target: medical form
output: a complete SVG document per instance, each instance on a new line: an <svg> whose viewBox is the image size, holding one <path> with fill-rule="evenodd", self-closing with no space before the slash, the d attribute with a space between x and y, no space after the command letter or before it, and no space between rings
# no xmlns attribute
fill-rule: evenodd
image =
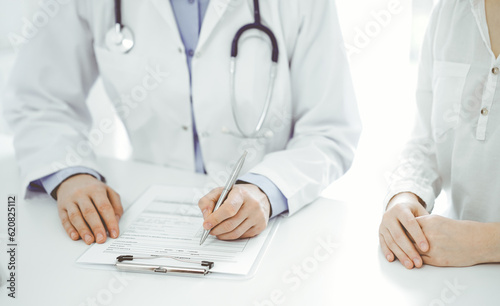
<svg viewBox="0 0 500 306"><path fill-rule="evenodd" d="M266 243L272 237L277 225L276 219L270 220L268 228L256 237L231 241L222 241L211 235L203 245L199 245L200 238L203 232L203 218L197 204L197 199L192 196L197 193L194 189L153 186L136 201L130 210L125 213L122 219L122 233L118 239L109 239L103 244L95 244L76 261L80 264L105 265L114 265L117 257L123 255L131 255L139 257L155 256L154 260L134 260L135 263L181 266L186 265L180 260L189 261L209 261L215 263L210 272L237 275L248 275L258 258L265 249Z"/></svg>

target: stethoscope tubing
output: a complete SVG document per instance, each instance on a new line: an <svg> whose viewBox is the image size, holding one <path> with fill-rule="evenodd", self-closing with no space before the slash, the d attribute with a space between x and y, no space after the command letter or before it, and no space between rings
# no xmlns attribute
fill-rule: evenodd
<svg viewBox="0 0 500 306"><path fill-rule="evenodd" d="M120 24L118 25L122 26L122 22L121 7L121 0L114 0L114 4L115 20L115 24Z"/></svg>
<svg viewBox="0 0 500 306"><path fill-rule="evenodd" d="M230 73L231 77L230 85L231 89L231 105L233 117L236 126L239 132L246 138L253 138L257 137L267 117L272 99L277 71L277 67L279 56L279 49L276 37L272 31L261 23L260 7L259 0L253 0L254 6L254 23L247 24L238 30L232 42L231 51ZM270 77L268 89L266 95L266 100L262 111L256 126L250 134L244 132L239 123L236 112L235 76L236 74L236 60L238 53L239 42L243 34L247 31L255 29L264 33L270 38L272 46L272 57L271 55L272 64L270 70Z"/></svg>
<svg viewBox="0 0 500 306"><path fill-rule="evenodd" d="M253 0L254 8L254 22L243 26L238 30L233 39L231 47L231 53L230 70L231 78L230 83L232 112L236 127L243 136L247 138L255 138L260 131L267 117L272 99L277 71L277 66L279 58L279 49L277 40L272 30L262 24L261 20L259 0ZM265 103L262 111L256 126L250 134L244 132L239 123L236 112L235 76L236 74L236 59L238 55L239 42L243 34L247 31L255 29L264 33L270 38L272 49L269 86L267 90ZM109 44L108 47L123 53L127 53L133 48L134 44L133 34L127 27L123 26L122 21L121 0L114 0L115 26L107 35L106 39ZM113 31L115 36L112 39Z"/></svg>

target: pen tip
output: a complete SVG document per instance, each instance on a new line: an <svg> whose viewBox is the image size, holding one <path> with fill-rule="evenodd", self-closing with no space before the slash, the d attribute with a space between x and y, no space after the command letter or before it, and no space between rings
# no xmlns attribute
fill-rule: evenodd
<svg viewBox="0 0 500 306"><path fill-rule="evenodd" d="M204 243L208 236L209 233L210 232L205 230L202 235L201 239L200 240L200 246Z"/></svg>

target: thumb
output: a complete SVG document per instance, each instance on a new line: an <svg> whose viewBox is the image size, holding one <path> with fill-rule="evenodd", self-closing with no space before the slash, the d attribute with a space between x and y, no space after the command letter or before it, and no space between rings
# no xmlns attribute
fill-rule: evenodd
<svg viewBox="0 0 500 306"><path fill-rule="evenodd" d="M423 215L425 216L419 216L415 218L417 222L418 222L421 227L422 227L422 223L425 222L425 221L428 217L428 215Z"/></svg>
<svg viewBox="0 0 500 306"><path fill-rule="evenodd" d="M215 188L199 200L198 205L201 211L202 211L203 217L204 219L213 212L214 207L220 196L223 190L223 188Z"/></svg>

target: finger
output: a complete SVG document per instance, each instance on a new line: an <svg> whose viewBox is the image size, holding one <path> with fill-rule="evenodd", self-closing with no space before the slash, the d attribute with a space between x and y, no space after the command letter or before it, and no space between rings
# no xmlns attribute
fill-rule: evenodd
<svg viewBox="0 0 500 306"><path fill-rule="evenodd" d="M432 257L427 255L422 255L423 260L425 264L432 264Z"/></svg>
<svg viewBox="0 0 500 306"><path fill-rule="evenodd" d="M429 215L429 212L421 205L419 206L418 206L416 214L418 216L422 216Z"/></svg>
<svg viewBox="0 0 500 306"><path fill-rule="evenodd" d="M259 214L254 214L256 211L255 205L246 205L250 203L246 202L242 209L248 210L249 211L244 214L249 216L246 218L254 225L243 234L240 238L248 238L253 237L258 235L263 231L265 230L268 224L268 219Z"/></svg>
<svg viewBox="0 0 500 306"><path fill-rule="evenodd" d="M94 242L94 237L90 229L85 221L79 208L75 203L70 203L72 204L68 204L66 208L69 219L74 227L78 231L79 235L88 245Z"/></svg>
<svg viewBox="0 0 500 306"><path fill-rule="evenodd" d="M244 197L242 188L233 188L226 199L218 209L214 212L206 217L203 227L207 230L212 229L223 221L230 218L235 216L237 214L244 202Z"/></svg>
<svg viewBox="0 0 500 306"><path fill-rule="evenodd" d="M429 247L428 242L420 226L415 217L412 213L408 211L404 211L402 217L401 215L399 219L403 226L409 234L415 243L417 244L418 248L424 252L428 251Z"/></svg>
<svg viewBox="0 0 500 306"><path fill-rule="evenodd" d="M108 198L107 193L103 192L98 192L92 195L92 201L99 214L101 218L101 223L104 223L109 233L110 237L114 238L118 238L118 222L113 206Z"/></svg>
<svg viewBox="0 0 500 306"><path fill-rule="evenodd" d="M75 241L79 239L80 237L77 231L73 225L72 225L68 215L67 211L63 209L59 209L59 214L61 221L62 224L68 235L71 239Z"/></svg>
<svg viewBox="0 0 500 306"><path fill-rule="evenodd" d="M387 228L391 235L391 236L395 242L404 253L408 255L408 256L417 267L419 267L423 264L419 253L415 248L413 244L405 233L400 223L396 222L391 224ZM405 262L405 266L407 266L406 264Z"/></svg>
<svg viewBox="0 0 500 306"><path fill-rule="evenodd" d="M223 190L223 188L219 187L220 188L216 188L211 191L206 195L199 200L198 205L200 209L202 212L204 219L213 212L215 205L219 198Z"/></svg>
<svg viewBox="0 0 500 306"><path fill-rule="evenodd" d="M233 217L225 220L216 226L212 229L210 234L215 236L219 236L223 234L232 232L238 227L247 219L252 219L252 207L245 205L243 205L236 215ZM241 233L242 234L245 232Z"/></svg>
<svg viewBox="0 0 500 306"><path fill-rule="evenodd" d="M232 232L246 220L246 216L244 214L240 214L240 211L237 215L231 218L225 220L218 225L213 228L210 233L211 235L218 236L228 233Z"/></svg>
<svg viewBox="0 0 500 306"><path fill-rule="evenodd" d="M260 234L267 226L267 224L257 224L253 226L247 231L239 238L251 238L256 236Z"/></svg>
<svg viewBox="0 0 500 306"><path fill-rule="evenodd" d="M403 228L404 231L406 236L407 236L417 249L417 251L419 250L415 244L415 242L413 238L406 229Z"/></svg>
<svg viewBox="0 0 500 306"><path fill-rule="evenodd" d="M424 264L434 266L439 266L439 265L434 259L434 258L428 255L423 254L422 257Z"/></svg>
<svg viewBox="0 0 500 306"><path fill-rule="evenodd" d="M118 222L123 214L124 213L123 208L121 201L120 195L114 191L114 190L109 187L107 187L107 195L110 202L112 206L113 207L117 222Z"/></svg>
<svg viewBox="0 0 500 306"><path fill-rule="evenodd" d="M254 225L254 223L248 219L245 219L240 225L230 232L219 235L217 235L217 238L221 240L233 240L241 238L243 238L243 235L247 233Z"/></svg>
<svg viewBox="0 0 500 306"><path fill-rule="evenodd" d="M106 234L104 226L96 209L96 208L89 198L81 198L77 203L84 218L87 223L90 227L96 239L96 243L104 243L106 240Z"/></svg>
<svg viewBox="0 0 500 306"><path fill-rule="evenodd" d="M412 269L414 267L413 263L407 255L399 246L395 241L388 229L385 229L383 232L384 238L386 242L388 247L403 265L408 269Z"/></svg>
<svg viewBox="0 0 500 306"><path fill-rule="evenodd" d="M380 244L382 251L385 256L385 257L389 262L393 262L395 258L393 253L388 247L384 237L382 234L379 234L379 238Z"/></svg>
<svg viewBox="0 0 500 306"><path fill-rule="evenodd" d="M425 261L423 259L424 256L429 256L429 254L430 253L426 252L419 251L420 256L425 264ZM418 246L414 243L414 247L418 250Z"/></svg>

